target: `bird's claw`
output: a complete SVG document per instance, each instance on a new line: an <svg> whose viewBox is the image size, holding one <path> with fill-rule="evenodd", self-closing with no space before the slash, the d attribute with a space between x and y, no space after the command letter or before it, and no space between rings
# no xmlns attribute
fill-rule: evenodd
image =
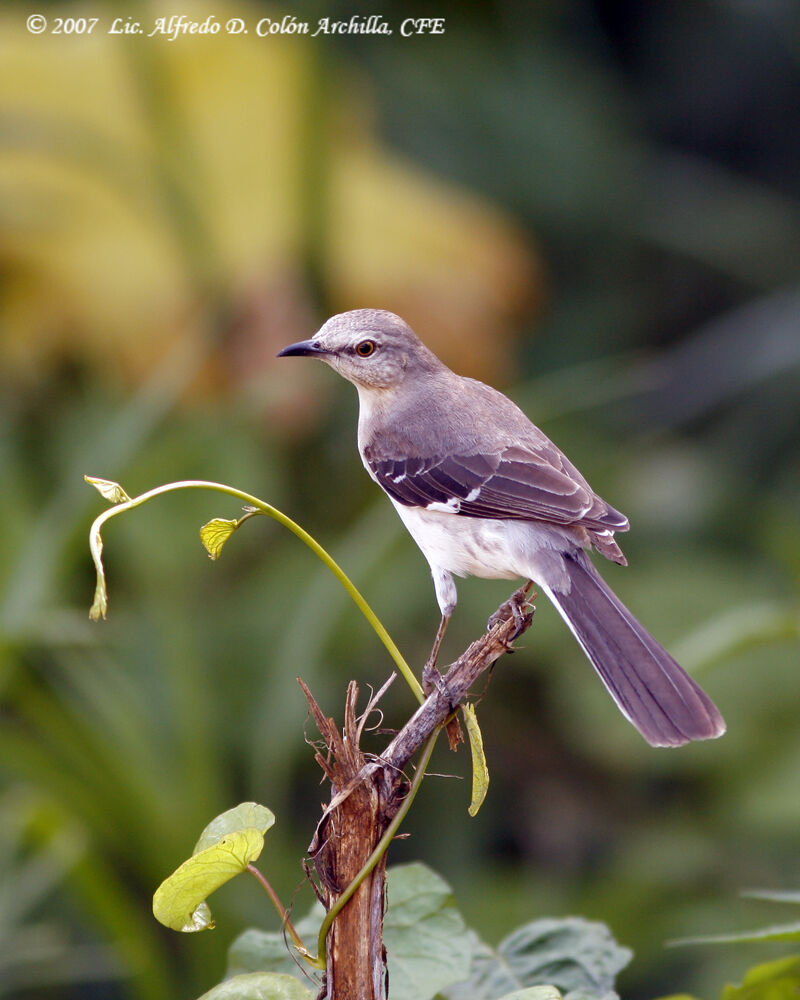
<svg viewBox="0 0 800 1000"><path fill-rule="evenodd" d="M442 676L435 663L430 660L424 666L422 672L422 686L424 694L428 696L435 690L444 695L444 685Z"/></svg>
<svg viewBox="0 0 800 1000"><path fill-rule="evenodd" d="M513 593L509 599L502 604L489 618L487 624L487 630L491 630L496 625L510 619L514 619L515 629L504 643L508 651L512 651L511 643L528 628L533 616L534 607L528 600L531 583L529 582Z"/></svg>

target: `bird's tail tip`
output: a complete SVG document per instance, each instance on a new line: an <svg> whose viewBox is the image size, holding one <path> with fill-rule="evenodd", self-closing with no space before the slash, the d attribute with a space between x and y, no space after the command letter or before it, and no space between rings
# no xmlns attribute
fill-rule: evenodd
<svg viewBox="0 0 800 1000"><path fill-rule="evenodd" d="M573 633L621 711L651 745L659 747L677 747L689 742L720 738L726 731L725 721L713 701L637 620L605 583L583 552L565 556L570 584L568 591L544 588Z"/></svg>

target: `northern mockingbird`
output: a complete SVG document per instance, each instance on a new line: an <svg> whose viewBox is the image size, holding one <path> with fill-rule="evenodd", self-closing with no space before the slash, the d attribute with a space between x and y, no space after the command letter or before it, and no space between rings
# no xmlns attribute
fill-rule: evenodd
<svg viewBox="0 0 800 1000"><path fill-rule="evenodd" d="M290 345L278 354L317 357L355 385L359 396L358 446L366 470L385 492L430 565L442 619L428 666L433 667L440 640L458 599L453 575L532 580L553 602L624 715L653 746L671 746L722 735L726 724L711 700L631 614L597 573L585 550L593 548L616 563L627 563L613 533L628 530L628 519L595 494L580 472L510 399L485 384L453 373L421 342L407 324L389 311L362 309L335 315L311 339Z"/></svg>

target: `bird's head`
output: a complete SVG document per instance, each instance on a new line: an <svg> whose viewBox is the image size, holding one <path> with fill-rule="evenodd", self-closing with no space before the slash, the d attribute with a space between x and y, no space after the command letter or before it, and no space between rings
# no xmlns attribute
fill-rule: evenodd
<svg viewBox="0 0 800 1000"><path fill-rule="evenodd" d="M436 357L425 347L406 323L393 313L381 310L361 309L338 314L329 319L310 340L301 341L288 346L279 352L278 356L305 356L314 357L325 362L358 387L368 389L393 389L409 376L443 367Z"/></svg>

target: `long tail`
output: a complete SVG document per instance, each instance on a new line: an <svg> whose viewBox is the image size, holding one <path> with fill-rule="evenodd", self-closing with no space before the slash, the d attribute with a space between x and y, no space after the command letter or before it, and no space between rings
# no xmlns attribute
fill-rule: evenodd
<svg viewBox="0 0 800 1000"><path fill-rule="evenodd" d="M725 723L714 703L670 655L644 628L604 582L584 552L564 556L571 586L567 592L541 585L568 625L622 712L649 743L655 746L679 746L691 740L715 738L725 733Z"/></svg>

